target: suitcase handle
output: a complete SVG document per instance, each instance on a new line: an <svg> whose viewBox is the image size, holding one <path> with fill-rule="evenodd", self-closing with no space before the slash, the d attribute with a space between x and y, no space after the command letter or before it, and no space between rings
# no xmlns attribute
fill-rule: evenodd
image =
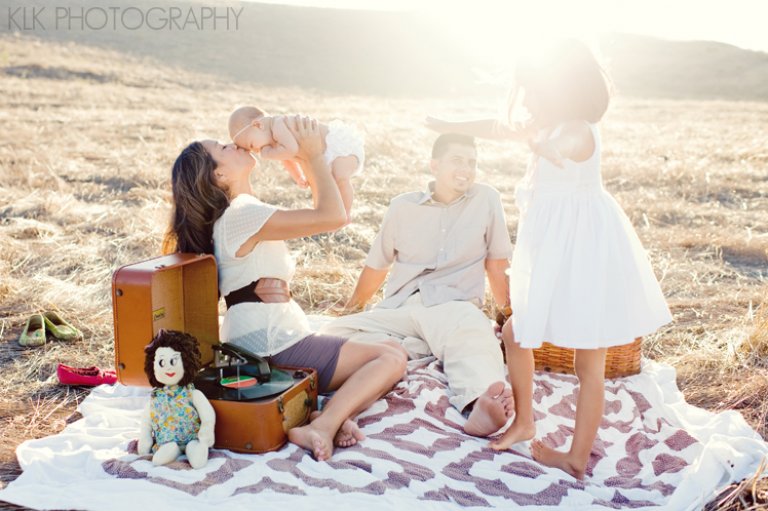
<svg viewBox="0 0 768 511"><path fill-rule="evenodd" d="M226 343L222 343L212 347L214 351L214 367L222 367L235 366L245 364L252 364L256 366L258 374L256 377L260 383L271 381L271 370L267 361L262 357L252 353L240 347Z"/></svg>

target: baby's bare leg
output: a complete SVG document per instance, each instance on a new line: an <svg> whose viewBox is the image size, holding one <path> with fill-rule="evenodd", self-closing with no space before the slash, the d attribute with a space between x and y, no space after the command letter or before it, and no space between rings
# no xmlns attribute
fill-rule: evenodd
<svg viewBox="0 0 768 511"><path fill-rule="evenodd" d="M347 218L347 224L351 223L351 209L354 196L354 190L350 180L348 179L340 179L336 181L344 206Z"/></svg>
<svg viewBox="0 0 768 511"><path fill-rule="evenodd" d="M351 222L351 209L354 196L354 190L350 179L357 169L359 165L359 159L355 156L345 156L334 159L331 165L332 174L337 184L345 209L347 216L347 223Z"/></svg>
<svg viewBox="0 0 768 511"><path fill-rule="evenodd" d="M282 164L296 184L303 188L308 187L308 183L304 174L298 163L294 161L290 160L283 160Z"/></svg>

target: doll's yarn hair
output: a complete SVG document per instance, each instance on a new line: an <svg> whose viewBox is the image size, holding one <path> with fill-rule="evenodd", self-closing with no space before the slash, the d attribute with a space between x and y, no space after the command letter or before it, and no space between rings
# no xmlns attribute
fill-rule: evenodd
<svg viewBox="0 0 768 511"><path fill-rule="evenodd" d="M153 338L149 345L146 346L144 350L146 356L144 369L150 383L154 387L163 387L164 385L157 380L154 375L154 360L157 349L163 347L168 347L180 353L184 370L184 376L177 385L181 386L185 386L191 383L197 375L201 365L201 354L199 350L197 339L192 335L179 331L163 329Z"/></svg>

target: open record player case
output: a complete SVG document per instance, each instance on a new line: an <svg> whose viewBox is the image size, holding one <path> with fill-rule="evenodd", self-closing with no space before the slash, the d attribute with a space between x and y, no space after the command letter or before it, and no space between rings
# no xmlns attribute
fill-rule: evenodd
<svg viewBox="0 0 768 511"><path fill-rule="evenodd" d="M212 255L177 253L121 267L113 273L112 290L115 341L115 362L118 379L124 385L150 386L144 370L144 348L161 329L185 331L198 339L204 367L194 383L209 399L216 413L215 447L241 452L264 452L279 449L287 440L286 432L291 428L306 423L312 410L317 407L317 374L313 368L270 368L263 359L219 342L217 265ZM237 380L241 377L251 380L250 386L239 388L226 387L221 384L227 378Z"/></svg>

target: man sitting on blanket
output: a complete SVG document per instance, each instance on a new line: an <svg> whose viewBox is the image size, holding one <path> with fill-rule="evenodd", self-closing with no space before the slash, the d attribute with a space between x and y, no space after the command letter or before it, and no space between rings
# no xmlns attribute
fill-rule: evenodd
<svg viewBox="0 0 768 511"><path fill-rule="evenodd" d="M430 167L434 178L427 191L406 193L392 199L379 232L372 245L354 291L346 306L347 311L361 310L382 285L391 269L384 300L373 309L337 318L321 329L323 333L371 342L392 338L400 339L411 359L434 355L440 360L454 396L450 398L451 404L468 416L464 429L471 436L489 436L505 424L513 409L511 391L505 384L505 368L499 343L488 319L480 309L484 298L486 273L495 299L498 304L508 304L508 280L505 272L512 251L499 192L488 185L475 183L477 153L473 137L455 134L442 134L434 143Z"/></svg>

